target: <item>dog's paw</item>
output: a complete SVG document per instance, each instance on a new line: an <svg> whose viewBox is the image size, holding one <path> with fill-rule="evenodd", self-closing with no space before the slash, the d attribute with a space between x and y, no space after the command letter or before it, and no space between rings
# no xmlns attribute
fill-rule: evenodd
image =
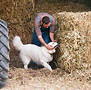
<svg viewBox="0 0 91 90"><path fill-rule="evenodd" d="M54 70L49 70L52 72Z"/></svg>
<svg viewBox="0 0 91 90"><path fill-rule="evenodd" d="M49 70L52 72L53 70L50 68Z"/></svg>
<svg viewBox="0 0 91 90"><path fill-rule="evenodd" d="M26 65L24 65L24 69L28 69L28 66Z"/></svg>

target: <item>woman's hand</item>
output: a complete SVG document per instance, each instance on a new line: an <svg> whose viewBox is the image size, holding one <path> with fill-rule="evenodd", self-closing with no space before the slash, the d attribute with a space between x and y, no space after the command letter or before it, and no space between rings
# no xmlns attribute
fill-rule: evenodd
<svg viewBox="0 0 91 90"><path fill-rule="evenodd" d="M51 50L55 48L51 45L46 44L45 47L49 50Z"/></svg>
<svg viewBox="0 0 91 90"><path fill-rule="evenodd" d="M53 40L52 42L57 42L57 40Z"/></svg>

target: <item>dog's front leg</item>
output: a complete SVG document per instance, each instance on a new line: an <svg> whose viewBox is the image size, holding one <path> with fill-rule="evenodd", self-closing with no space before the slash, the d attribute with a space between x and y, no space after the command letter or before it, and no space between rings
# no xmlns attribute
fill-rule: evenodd
<svg viewBox="0 0 91 90"><path fill-rule="evenodd" d="M23 54L21 53L20 52L20 57L24 65L24 69L28 69L28 65L31 60Z"/></svg>
<svg viewBox="0 0 91 90"><path fill-rule="evenodd" d="M41 63L44 67L48 69L52 72L52 70L51 66L47 63L43 61L41 61Z"/></svg>

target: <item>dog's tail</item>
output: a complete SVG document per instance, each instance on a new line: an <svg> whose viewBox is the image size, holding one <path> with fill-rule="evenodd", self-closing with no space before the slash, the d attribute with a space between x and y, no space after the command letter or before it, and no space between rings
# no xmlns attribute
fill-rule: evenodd
<svg viewBox="0 0 91 90"><path fill-rule="evenodd" d="M23 45L23 42L22 44L21 40L19 36L15 36L13 40L13 45L16 49L20 51Z"/></svg>

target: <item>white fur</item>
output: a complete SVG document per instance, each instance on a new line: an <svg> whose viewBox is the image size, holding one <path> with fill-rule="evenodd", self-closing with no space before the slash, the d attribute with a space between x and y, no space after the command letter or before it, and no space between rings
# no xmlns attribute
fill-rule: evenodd
<svg viewBox="0 0 91 90"><path fill-rule="evenodd" d="M51 66L46 62L48 62L52 61L53 57L54 56L50 54L56 53L55 52L55 48L52 50L45 49L47 48L43 46L41 47L31 44L24 44L26 45L22 44L21 40L19 36L15 36L13 40L13 45L16 49L20 51L20 57L23 62L25 70L26 69L28 68L28 65L30 62L32 60L39 65L43 65L43 66L51 71L52 71L52 70ZM49 44L53 46L53 47L57 45L57 42L50 42Z"/></svg>

